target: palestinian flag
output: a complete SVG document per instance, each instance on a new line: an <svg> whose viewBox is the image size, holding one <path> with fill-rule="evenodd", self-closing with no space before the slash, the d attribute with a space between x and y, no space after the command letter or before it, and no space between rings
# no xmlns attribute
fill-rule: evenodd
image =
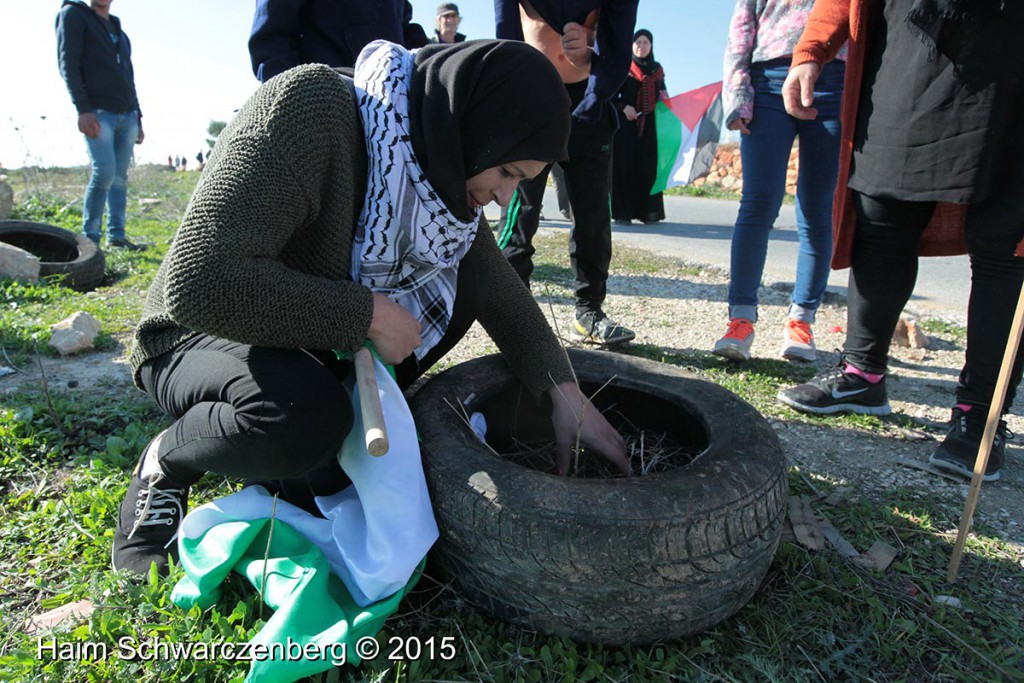
<svg viewBox="0 0 1024 683"><path fill-rule="evenodd" d="M655 115L658 149L658 167L656 179L650 194L655 194L668 188L688 184L708 174L713 162L721 131L723 112L721 100L722 83L719 82L672 97L666 102L659 101L656 105Z"/></svg>

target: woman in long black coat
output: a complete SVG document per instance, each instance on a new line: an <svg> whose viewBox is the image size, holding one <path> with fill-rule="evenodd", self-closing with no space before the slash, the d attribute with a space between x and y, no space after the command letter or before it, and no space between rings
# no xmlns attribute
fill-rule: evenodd
<svg viewBox="0 0 1024 683"><path fill-rule="evenodd" d="M656 103L666 92L662 67L653 57L653 35L645 29L640 29L633 36L633 58L629 74L616 97L615 101L620 113L621 125L615 136L613 153L612 216L617 224L628 224L633 218L647 223L665 219L662 193L650 194L657 172L657 142L654 109Z"/></svg>

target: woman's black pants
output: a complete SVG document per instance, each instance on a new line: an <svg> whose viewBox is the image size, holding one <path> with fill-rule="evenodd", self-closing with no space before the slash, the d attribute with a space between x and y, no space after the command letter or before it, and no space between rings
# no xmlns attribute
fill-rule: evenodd
<svg viewBox="0 0 1024 683"><path fill-rule="evenodd" d="M918 270L917 245L934 209L934 202L914 202L874 197L854 192L853 199L857 217L848 292L848 329L845 347L846 360L865 372L886 373L890 342L901 313L913 292ZM1024 198L1015 195L995 198L968 206L965 233L972 272L968 310L966 359L956 391L956 402L987 407L991 402L1024 274L1024 259L1013 256L1018 243L1024 238ZM1007 396L1007 407L1011 403L1021 376L1023 354L1018 352Z"/></svg>
<svg viewBox="0 0 1024 683"><path fill-rule="evenodd" d="M314 495L331 494L340 490L349 482L334 460L353 423L352 405L341 383L353 372L350 360L338 360L332 351L270 348L253 346L202 334L143 364L139 371L141 385L160 407L175 420L160 443L157 458L165 474L177 484L192 485L208 472L260 483L281 492L284 498L309 510ZM418 363L413 355L395 368L399 387L407 388L465 335L477 316L482 295L472 285L478 265L473 257L466 257L460 265L456 300L452 318L443 339Z"/></svg>

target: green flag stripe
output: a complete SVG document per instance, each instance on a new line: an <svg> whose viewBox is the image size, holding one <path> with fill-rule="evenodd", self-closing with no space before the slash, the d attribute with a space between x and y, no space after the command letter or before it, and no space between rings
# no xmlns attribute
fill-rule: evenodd
<svg viewBox="0 0 1024 683"><path fill-rule="evenodd" d="M672 111L662 102L657 102L655 110L655 119L658 151L656 179L650 193L656 194L665 190L677 161L682 141L682 124Z"/></svg>

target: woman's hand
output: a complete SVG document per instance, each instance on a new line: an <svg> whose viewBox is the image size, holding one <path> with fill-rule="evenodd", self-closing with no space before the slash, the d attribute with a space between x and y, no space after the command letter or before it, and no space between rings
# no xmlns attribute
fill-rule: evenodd
<svg viewBox="0 0 1024 683"><path fill-rule="evenodd" d="M565 382L552 388L549 393L553 405L552 420L556 438L558 454L557 465L558 474L568 473L572 448L578 442L598 452L624 474L629 474L629 465L623 438L607 421L586 397L574 382Z"/></svg>
<svg viewBox="0 0 1024 683"><path fill-rule="evenodd" d="M625 105L622 110L623 113L627 120L631 121L635 121L637 117L637 113L635 108L630 105Z"/></svg>
<svg viewBox="0 0 1024 683"><path fill-rule="evenodd" d="M742 134L746 135L750 134L749 126L751 119L749 118L737 118L727 124L727 128L730 130L739 130Z"/></svg>
<svg viewBox="0 0 1024 683"><path fill-rule="evenodd" d="M819 112L813 107L814 93L814 86L821 70L821 66L814 62L806 62L791 68L781 89L781 93L786 111L795 118L803 120L814 120Z"/></svg>
<svg viewBox="0 0 1024 683"><path fill-rule="evenodd" d="M373 343L384 364L397 364L409 356L421 343L420 322L401 306L395 303L382 294L373 293L373 316L367 336Z"/></svg>

